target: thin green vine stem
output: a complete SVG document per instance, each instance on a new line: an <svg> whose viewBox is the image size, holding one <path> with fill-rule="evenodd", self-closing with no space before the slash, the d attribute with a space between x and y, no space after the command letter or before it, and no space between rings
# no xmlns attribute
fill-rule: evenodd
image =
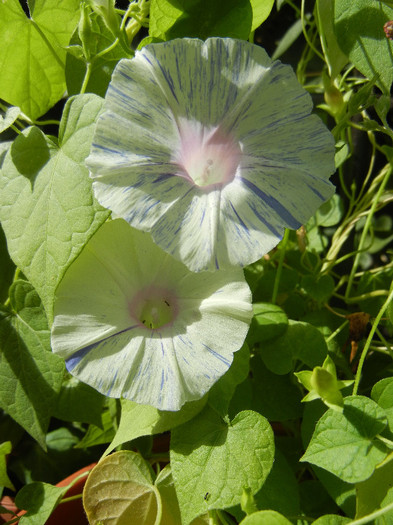
<svg viewBox="0 0 393 525"><path fill-rule="evenodd" d="M367 174L366 175L363 182L362 187L359 194L357 198L358 201L360 201L364 193L364 191L372 174L373 169L375 164L376 156L376 143L374 134L370 132L367 133L367 134L372 147L371 157Z"/></svg>
<svg viewBox="0 0 393 525"><path fill-rule="evenodd" d="M81 494L75 494L77 495L67 497L60 500L59 505L64 503L68 503L68 502L80 499L82 499L83 495L83 493L79 493Z"/></svg>
<svg viewBox="0 0 393 525"><path fill-rule="evenodd" d="M307 43L314 53L321 58L321 59L325 64L325 58L322 53L318 50L316 48L310 39L306 29L306 24L305 19L306 21L305 12L305 0L301 0L301 14L302 28L303 34Z"/></svg>
<svg viewBox="0 0 393 525"><path fill-rule="evenodd" d="M393 449L393 441L386 438L378 434L375 437L385 444L388 448Z"/></svg>
<svg viewBox="0 0 393 525"><path fill-rule="evenodd" d="M356 395L358 391L362 371L366 356L372 341L374 335L383 315L389 304L393 299L393 281L389 290L389 294L386 300L380 309L373 323L362 352L359 362L358 367L355 378L355 381L352 394Z"/></svg>
<svg viewBox="0 0 393 525"><path fill-rule="evenodd" d="M61 121L52 119L53 120L47 120L43 121L35 120L32 121L33 124L39 126L51 125L55 125L59 126Z"/></svg>
<svg viewBox="0 0 393 525"><path fill-rule="evenodd" d="M101 51L94 56L94 60L95 60L100 57L101 57L111 51L118 45L120 39L116 38L115 41L106 48Z"/></svg>
<svg viewBox="0 0 393 525"><path fill-rule="evenodd" d="M349 522L348 525L364 525L372 522L377 518L384 515L385 514L391 510L393 510L393 503L390 503L390 504L372 513L362 517L360 519L354 520Z"/></svg>
<svg viewBox="0 0 393 525"><path fill-rule="evenodd" d="M282 271L285 255L287 245L289 237L289 230L285 229L284 235L280 247L280 253L278 265L274 283L273 291L272 296L272 303L275 304L277 299L278 292Z"/></svg>
<svg viewBox="0 0 393 525"><path fill-rule="evenodd" d="M376 290L369 292L356 296L348 298L338 293L334 293L333 296L340 299L344 301L348 304L355 304L360 302L361 301L377 297L383 297L388 295L388 291L386 290Z"/></svg>
<svg viewBox="0 0 393 525"><path fill-rule="evenodd" d="M386 349L391 356L393 356L393 348L391 344L387 341L379 329L377 327L376 332L376 333L383 344L385 345Z"/></svg>
<svg viewBox="0 0 393 525"><path fill-rule="evenodd" d="M296 5L290 0L286 0L286 3L291 6L296 13L296 14L300 16L301 14L300 10L297 5Z"/></svg>
<svg viewBox="0 0 393 525"><path fill-rule="evenodd" d="M158 487L153 486L153 490L155 494L156 498L157 508L157 512L155 521L154 525L160 525L162 518L162 502L160 493L157 488Z"/></svg>
<svg viewBox="0 0 393 525"><path fill-rule="evenodd" d="M19 135L22 133L13 123L12 125L11 123L10 128L14 131Z"/></svg>
<svg viewBox="0 0 393 525"><path fill-rule="evenodd" d="M336 337L349 323L350 322L346 319L338 328L327 337L326 342L327 343L328 343Z"/></svg>
<svg viewBox="0 0 393 525"><path fill-rule="evenodd" d="M80 90L80 94L84 94L87 88L87 86L91 76L93 64L92 62L87 62L86 67L86 71L84 79Z"/></svg>
<svg viewBox="0 0 393 525"><path fill-rule="evenodd" d="M350 295L354 279L355 274L359 265L361 253L364 249L366 241L367 235L369 231L373 217L378 205L381 196L390 177L392 170L392 166L388 165L382 182L374 198L369 212L367 216L365 225L363 229L359 243L359 248L354 260L349 277L347 286L345 294L345 298L348 299Z"/></svg>

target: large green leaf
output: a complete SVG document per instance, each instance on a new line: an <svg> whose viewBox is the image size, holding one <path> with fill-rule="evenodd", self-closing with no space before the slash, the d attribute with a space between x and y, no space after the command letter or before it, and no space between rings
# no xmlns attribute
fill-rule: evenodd
<svg viewBox="0 0 393 525"><path fill-rule="evenodd" d="M68 487L58 487L42 482L34 482L23 487L17 494L15 502L19 509L27 510L27 514L21 517L19 521L19 525L44 525L52 512L59 502L62 497L68 489Z"/></svg>
<svg viewBox="0 0 393 525"><path fill-rule="evenodd" d="M256 343L257 343L278 337L284 334L288 326L288 319L284 311L278 306L273 304L260 302L262 303L253 303L253 317L247 339L251 347Z"/></svg>
<svg viewBox="0 0 393 525"><path fill-rule="evenodd" d="M59 390L64 373L64 362L51 352L48 325L39 297L30 284L24 281L15 281L10 290L10 298L12 310L8 315L0 312L0 406L17 422L45 448L45 435L54 404Z"/></svg>
<svg viewBox="0 0 393 525"><path fill-rule="evenodd" d="M129 451L119 451L103 459L92 471L85 486L83 498L90 525L158 525L177 525L181 524L180 513L170 467L168 464L158 475L154 483L150 466L139 454ZM191 525L207 525L208 521L196 518Z"/></svg>
<svg viewBox="0 0 393 525"><path fill-rule="evenodd" d="M385 447L375 437L383 431L386 426L386 417L383 410L371 400L363 396L351 396L344 399L344 409L342 413L329 408L319 421L308 447L300 461L306 461L323 468L349 483L355 483L363 481L370 477L373 473L377 464L381 462L386 456Z"/></svg>
<svg viewBox="0 0 393 525"><path fill-rule="evenodd" d="M251 366L252 377L251 381L253 397L252 408L271 421L283 421L300 418L303 411L303 407L301 401L302 396L300 390L293 380L292 374L284 375L279 375L272 372L266 367L258 355L252 357Z"/></svg>
<svg viewBox="0 0 393 525"><path fill-rule="evenodd" d="M105 397L96 390L86 384L81 382L75 377L68 375L68 377L64 380L55 406L53 412L53 416L66 421L90 423L97 426L101 424L102 407Z"/></svg>
<svg viewBox="0 0 393 525"><path fill-rule="evenodd" d="M113 439L116 433L112 416L111 411L109 409L102 411L101 417L100 426L90 425L81 441L74 448L80 448L85 449L93 446L110 443Z"/></svg>
<svg viewBox="0 0 393 525"><path fill-rule="evenodd" d="M262 342L260 346L260 350L261 356L267 368L277 374L287 374L292 370L294 361L298 359L311 368L322 364L327 354L327 347L323 336L319 330L310 324L303 322L299 322L290 320L288 327L283 335L275 339Z"/></svg>
<svg viewBox="0 0 393 525"><path fill-rule="evenodd" d="M121 416L118 430L112 442L106 451L107 454L123 443L127 442L142 436L149 435L160 434L188 421L201 411L207 401L206 396L200 400L194 401L187 403L178 411L161 411L152 406L146 405L141 405L125 399L121 401Z"/></svg>
<svg viewBox="0 0 393 525"><path fill-rule="evenodd" d="M386 22L393 19L393 8L379 1L371 0L335 0L334 29L340 47L358 69L370 80L377 76L377 84L386 94L390 94L390 89L393 79L392 57L393 53L393 43L386 37L383 29Z"/></svg>
<svg viewBox="0 0 393 525"><path fill-rule="evenodd" d="M222 416L226 416L228 412L228 408L237 386L239 384L247 378L249 371L250 352L248 346L245 344L240 350L235 353L233 362L229 369L213 386L209 393L209 397L208 404Z"/></svg>
<svg viewBox="0 0 393 525"><path fill-rule="evenodd" d="M183 524L188 524L196 517L205 513L207 509L212 509L230 507L240 503L244 487L248 488L253 495L260 489L271 469L274 457L274 443L272 430L266 419L256 412L248 411L240 412L231 422L225 421L211 408L207 407L199 415L189 422L173 430L171 444L171 463Z"/></svg>
<svg viewBox="0 0 393 525"><path fill-rule="evenodd" d="M299 488L297 480L294 473L287 462L284 455L277 449L276 449L273 467L259 492L255 496L255 500L258 509L274 510L285 515L298 515L300 511Z"/></svg>
<svg viewBox="0 0 393 525"><path fill-rule="evenodd" d="M161 524L164 525L177 525L181 524L181 520L180 511L177 499L177 497L170 465L167 465L158 475L156 479L155 484L161 496L162 511ZM191 525L209 525L210 523L208 514L202 515L204 516L199 517L192 521Z"/></svg>
<svg viewBox="0 0 393 525"><path fill-rule="evenodd" d="M266 20L270 13L274 4L274 0L250 0L252 8L252 13L253 17L252 22L251 31L253 31L257 28Z"/></svg>
<svg viewBox="0 0 393 525"><path fill-rule="evenodd" d="M389 377L381 380L376 383L373 387L371 393L371 397L379 406L383 408L387 417L390 430L393 434L393 378Z"/></svg>
<svg viewBox="0 0 393 525"><path fill-rule="evenodd" d="M372 476L368 479L356 485L357 501L357 508L356 517L359 518L373 512L381 507L384 499L393 485L393 470L391 460L376 469ZM393 521L393 510L389 514L389 519Z"/></svg>
<svg viewBox="0 0 393 525"><path fill-rule="evenodd" d="M247 39L251 31L253 23L253 8L249 0L216 0L212 2L208 0L152 0L150 10L150 20L149 33L151 37L170 39L187 36L205 39L211 36L227 37ZM262 1L254 1L256 12L256 20L261 20L262 8L259 14L258 5Z"/></svg>
<svg viewBox="0 0 393 525"><path fill-rule="evenodd" d="M29 2L31 18L26 16L18 0L8 0L0 3L0 66L2 73L0 88L0 97L9 103L20 107L23 112L33 119L47 112L63 95L65 91L65 77L64 72L66 52L64 48L68 43L72 33L79 19L79 0L37 0Z"/></svg>
<svg viewBox="0 0 393 525"><path fill-rule="evenodd" d="M0 174L0 220L7 238L9 253L14 261L29 279L41 297L51 323L54 291L68 266L79 253L84 245L107 217L109 212L100 207L93 198L88 171L83 163L89 152L95 121L102 107L102 99L94 95L82 95L68 100L64 111L59 134L59 146L53 142L36 127L30 127L17 137L6 155Z"/></svg>
<svg viewBox="0 0 393 525"><path fill-rule="evenodd" d="M128 523L137 523L141 525L154 525L157 512L157 495L154 490L152 472L148 464L139 454L129 451L119 451L103 459L91 472L85 486L83 496L83 503L90 525L120 525Z"/></svg>

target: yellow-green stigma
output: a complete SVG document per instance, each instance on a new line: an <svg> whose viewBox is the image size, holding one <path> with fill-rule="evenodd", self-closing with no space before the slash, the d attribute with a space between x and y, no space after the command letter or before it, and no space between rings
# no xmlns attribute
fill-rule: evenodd
<svg viewBox="0 0 393 525"><path fill-rule="evenodd" d="M146 299L141 309L139 316L139 320L148 328L153 329L159 328L173 321L174 313L169 303L166 299L152 298L154 299Z"/></svg>

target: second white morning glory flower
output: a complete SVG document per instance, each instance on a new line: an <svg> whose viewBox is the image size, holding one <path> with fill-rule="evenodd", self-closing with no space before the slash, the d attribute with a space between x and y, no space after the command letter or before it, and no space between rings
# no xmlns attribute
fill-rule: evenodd
<svg viewBox="0 0 393 525"><path fill-rule="evenodd" d="M285 228L296 229L310 218L319 206L333 194L334 189L328 179L334 171L334 139L318 117L310 114L312 109L311 97L298 82L292 68L270 59L262 48L244 41L211 37L205 42L195 39L181 39L146 46L131 59L123 59L117 66L107 92L103 115L99 119L88 161L95 194L100 203L139 229L150 232L155 242L194 271L211 270L229 266L243 266L253 262L272 249L282 237Z"/></svg>
<svg viewBox="0 0 393 525"><path fill-rule="evenodd" d="M56 292L52 338L52 350L65 359L67 368L73 375L109 397L122 397L163 410L178 410L185 402L201 398L228 369L233 359L233 353L241 348L247 333L252 314L250 290L240 269L216 272L195 273L163 251L153 242L150 236L131 227L121 218L104 224L86 245L81 253L68 269Z"/></svg>

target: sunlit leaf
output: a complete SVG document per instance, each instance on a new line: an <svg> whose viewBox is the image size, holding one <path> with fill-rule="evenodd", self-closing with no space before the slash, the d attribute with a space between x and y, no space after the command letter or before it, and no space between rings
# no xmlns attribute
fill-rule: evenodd
<svg viewBox="0 0 393 525"><path fill-rule="evenodd" d="M317 328L307 323L294 321L290 320L288 327L283 335L275 339L264 341L260 346L259 350L262 358L268 369L277 374L286 374L291 371L295 360L299 359L311 368L322 364L327 354L327 347L323 336Z"/></svg>
<svg viewBox="0 0 393 525"><path fill-rule="evenodd" d="M268 17L271 11L274 4L274 0L250 0L252 8L252 17L253 15L252 22L251 31L253 31L261 25Z"/></svg>
<svg viewBox="0 0 393 525"><path fill-rule="evenodd" d="M393 43L384 34L384 24L388 21L393 19L393 8L374 0L353 0L349 2L345 0L336 0L334 4L334 29L338 43L341 49L350 59L353 64L370 80L376 77L376 84L388 95L393 79L393 68L391 67L393 50Z"/></svg>
<svg viewBox="0 0 393 525"><path fill-rule="evenodd" d="M30 127L17 137L6 155L0 174L0 219L6 236L11 257L29 279L41 297L49 319L51 322L53 297L55 289L68 266L81 250L84 244L106 218L109 212L100 207L93 198L88 172L84 165L84 161L89 151L92 134L96 118L101 109L102 99L93 95L84 95L69 100L65 108L59 134L59 146L35 127Z"/></svg>
<svg viewBox="0 0 393 525"><path fill-rule="evenodd" d="M371 400L363 396L351 396L344 399L344 408L343 413L330 409L326 412L319 421L307 450L301 459L325 469L347 482L352 483L363 481L372 475L377 464L381 462L387 454L383 445L374 439L376 435L382 432L386 425L386 417L383 410Z"/></svg>
<svg viewBox="0 0 393 525"><path fill-rule="evenodd" d="M66 52L64 48L68 43L79 17L79 10L80 2L76 0L37 0L29 2L31 18L27 17L18 0L9 0L0 3L0 61L2 72L2 77L0 85L0 97L12 105L19 106L24 113L34 120L42 115L62 97L65 91L65 82L64 69Z"/></svg>
<svg viewBox="0 0 393 525"><path fill-rule="evenodd" d="M123 443L137 438L141 436L159 434L171 429L189 420L201 411L206 402L206 397L199 400L187 403L178 411L161 411L152 406L138 404L128 400L122 400L121 404L122 406L119 427L112 442L106 451L107 454Z"/></svg>
<svg viewBox="0 0 393 525"><path fill-rule="evenodd" d="M255 21L259 26L258 21L265 16L269 4L273 4L272 0L254 0L252 7L249 0L216 0L212 2L208 0L152 0L150 10L150 18L149 35L154 37L170 39L187 36L205 39L211 36L216 36L248 39Z"/></svg>
<svg viewBox="0 0 393 525"><path fill-rule="evenodd" d="M15 500L17 507L24 510L27 510L27 514L21 517L19 521L19 525L44 525L52 512L59 502L60 500L67 490L67 487L58 487L42 482L34 482L23 487L18 493Z"/></svg>
<svg viewBox="0 0 393 525"><path fill-rule="evenodd" d="M17 281L11 286L10 295L12 310L8 315L0 312L0 406L32 436L45 448L45 435L64 373L64 362L50 351L50 336L46 317L38 295L29 283L24 281Z"/></svg>
<svg viewBox="0 0 393 525"><path fill-rule="evenodd" d="M157 512L157 496L153 489L152 472L147 462L137 453L130 451L120 451L106 457L92 470L87 480L83 494L83 503L90 525L119 525L127 523L138 523L138 525L154 525Z"/></svg>
<svg viewBox="0 0 393 525"><path fill-rule="evenodd" d="M357 501L357 510L356 517L360 518L377 510L382 506L382 502L393 485L393 470L391 460L376 469L370 478L356 485ZM393 520L393 510L390 513L390 520Z"/></svg>
<svg viewBox="0 0 393 525"><path fill-rule="evenodd" d="M266 419L256 412L248 411L241 412L230 422L225 421L214 411L208 407L191 421L173 430L171 444L171 465L183 521L188 523L194 518L210 509L230 507L240 503L244 487L248 487L252 495L258 491L267 477L272 467L274 454L274 445L272 429ZM208 492L209 498L205 498Z"/></svg>

